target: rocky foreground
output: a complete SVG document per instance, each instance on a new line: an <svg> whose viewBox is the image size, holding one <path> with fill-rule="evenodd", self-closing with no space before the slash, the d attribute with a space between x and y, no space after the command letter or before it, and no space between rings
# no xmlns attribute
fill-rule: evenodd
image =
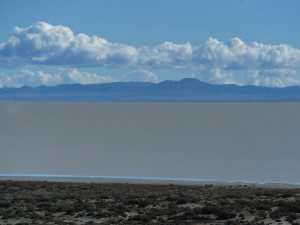
<svg viewBox="0 0 300 225"><path fill-rule="evenodd" d="M300 224L300 188L293 188L263 187L247 185L205 185L201 186L173 185L125 184L83 183L51 182L27 181L0 181L0 224L229 224Z"/></svg>

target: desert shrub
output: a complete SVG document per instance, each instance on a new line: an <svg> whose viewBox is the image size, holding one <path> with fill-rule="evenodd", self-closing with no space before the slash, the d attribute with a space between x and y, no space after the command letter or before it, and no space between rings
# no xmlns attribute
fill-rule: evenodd
<svg viewBox="0 0 300 225"><path fill-rule="evenodd" d="M144 223L149 221L151 219L149 218L145 215L136 215L131 217L130 216L129 221L144 222Z"/></svg>
<svg viewBox="0 0 300 225"><path fill-rule="evenodd" d="M33 220L37 220L42 218L42 216L34 212L29 214L29 218Z"/></svg>
<svg viewBox="0 0 300 225"><path fill-rule="evenodd" d="M219 211L219 207L213 204L208 204L206 205L201 209L201 213L204 214L215 214Z"/></svg>
<svg viewBox="0 0 300 225"><path fill-rule="evenodd" d="M236 214L231 212L225 211L219 210L221 211L219 211L216 213L217 217L217 219L222 220L226 220L231 219L236 217Z"/></svg>
<svg viewBox="0 0 300 225"><path fill-rule="evenodd" d="M287 221L291 223L296 219L298 218L294 215L296 214L290 213L286 218Z"/></svg>
<svg viewBox="0 0 300 225"><path fill-rule="evenodd" d="M257 211L257 215L259 219L266 219L268 214L267 213L263 211L259 211L258 213Z"/></svg>
<svg viewBox="0 0 300 225"><path fill-rule="evenodd" d="M3 220L8 219L15 218L15 214L14 216L13 212L7 211L5 211L1 213L3 215L0 215L0 216Z"/></svg>
<svg viewBox="0 0 300 225"><path fill-rule="evenodd" d="M176 205L180 205L188 203L187 202L187 200L185 198L181 197L182 198L178 198L175 202Z"/></svg>
<svg viewBox="0 0 300 225"><path fill-rule="evenodd" d="M223 224L226 225L240 225L241 224L240 221L236 220L225 220Z"/></svg>
<svg viewBox="0 0 300 225"><path fill-rule="evenodd" d="M94 215L94 218L99 219L107 217L109 217L113 214L107 210L103 210L99 212Z"/></svg>
<svg viewBox="0 0 300 225"><path fill-rule="evenodd" d="M275 206L279 207L280 212L282 213L293 212L295 213L300 212L300 200L296 200L295 202L281 201L277 201L275 202Z"/></svg>
<svg viewBox="0 0 300 225"><path fill-rule="evenodd" d="M261 210L268 211L271 209L271 203L267 201L255 201L253 205L253 208L254 206L257 210Z"/></svg>
<svg viewBox="0 0 300 225"><path fill-rule="evenodd" d="M274 210L276 211L270 213L270 217L276 220L276 219L280 219L281 217L281 215L278 210Z"/></svg>
<svg viewBox="0 0 300 225"><path fill-rule="evenodd" d="M12 204L8 202L0 202L0 208L8 208L12 206Z"/></svg>

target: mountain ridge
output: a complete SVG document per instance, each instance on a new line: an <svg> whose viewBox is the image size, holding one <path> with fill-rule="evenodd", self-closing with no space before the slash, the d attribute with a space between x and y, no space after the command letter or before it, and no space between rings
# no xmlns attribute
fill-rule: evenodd
<svg viewBox="0 0 300 225"><path fill-rule="evenodd" d="M185 78L179 81L171 80L166 80L159 83L143 82L118 82L94 84L64 84L53 86L45 86L33 87L25 86L18 88L4 88L0 89L0 100L11 101L11 100L18 101L90 101L95 102L108 101L131 101L135 102L152 101L194 101L198 102L205 101L281 101L300 101L300 86L278 87L272 87L248 85L242 86L231 84L212 84L204 82L194 78Z"/></svg>

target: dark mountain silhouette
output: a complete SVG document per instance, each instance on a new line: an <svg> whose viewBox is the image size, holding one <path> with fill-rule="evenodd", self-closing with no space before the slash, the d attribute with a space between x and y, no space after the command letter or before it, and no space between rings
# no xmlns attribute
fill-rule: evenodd
<svg viewBox="0 0 300 225"><path fill-rule="evenodd" d="M185 101L190 102L213 101L225 102L230 101L293 101L300 101L300 87L296 86L281 88L273 88L261 86L254 86L248 85L244 86L232 85L218 85L206 83L193 78L186 78L179 81L167 80L159 83L141 82L120 82L84 85L80 84L65 84L54 86L42 86L33 88L26 86L19 88L4 88L0 89L0 100L19 101L77 101L100 102L117 102L121 101L136 102L146 102L150 101L157 102L166 101L177 102L181 102Z"/></svg>

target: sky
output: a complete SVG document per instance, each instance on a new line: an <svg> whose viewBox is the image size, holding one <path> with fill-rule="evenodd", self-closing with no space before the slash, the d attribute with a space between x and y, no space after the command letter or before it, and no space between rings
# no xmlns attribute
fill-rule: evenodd
<svg viewBox="0 0 300 225"><path fill-rule="evenodd" d="M240 0L163 0L130 0L126 1L118 0L34 0L1 0L0 5L0 87L10 87L52 85L67 83L80 83L84 84L123 81L159 82L165 80L179 80L186 77L193 77L210 83L227 84L276 86L277 87L300 85L300 0L254 0L250 1Z"/></svg>

